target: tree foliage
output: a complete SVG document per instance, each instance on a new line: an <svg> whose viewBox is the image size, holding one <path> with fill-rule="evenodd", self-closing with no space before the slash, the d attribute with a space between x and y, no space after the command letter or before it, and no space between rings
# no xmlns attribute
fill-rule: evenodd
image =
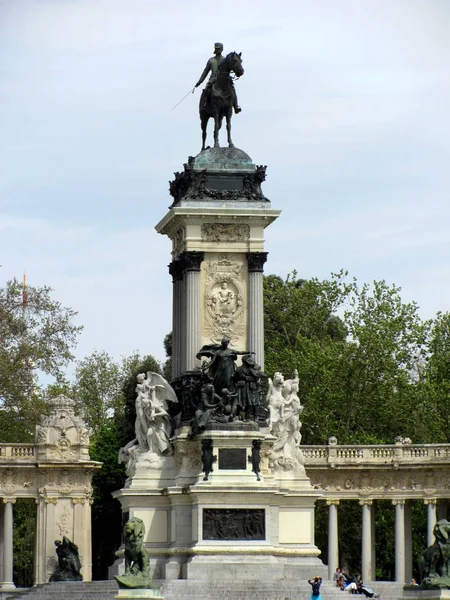
<svg viewBox="0 0 450 600"><path fill-rule="evenodd" d="M297 367L300 377L301 395L304 406L302 434L304 443L323 443L333 434L341 443L375 443L392 442L396 435L407 435L421 441L425 433L415 424L417 381L423 370L423 363L427 355L427 339L430 323L421 321L416 303L403 303L398 288L382 281L360 287L355 280L348 281L346 272L341 272L326 280L297 280L295 272L284 280L271 275L265 279L265 332L266 370L269 375L278 370L289 376Z"/></svg>
<svg viewBox="0 0 450 600"><path fill-rule="evenodd" d="M56 377L61 376L64 368L73 358L72 351L82 327L74 324L76 312L53 299L50 287L27 287L25 291L24 285L13 279L0 289L0 441L11 442L20 434L20 441L32 441L36 420L43 411L37 376L42 373Z"/></svg>

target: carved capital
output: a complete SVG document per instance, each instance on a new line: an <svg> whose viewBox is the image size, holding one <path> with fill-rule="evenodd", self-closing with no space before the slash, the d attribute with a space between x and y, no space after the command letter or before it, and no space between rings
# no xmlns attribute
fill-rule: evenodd
<svg viewBox="0 0 450 600"><path fill-rule="evenodd" d="M86 498L84 497L72 497L72 502L74 505L79 504L80 504L84 505L86 501Z"/></svg>
<svg viewBox="0 0 450 600"><path fill-rule="evenodd" d="M436 505L437 503L437 499L435 498L426 498L428 499L424 499L423 501L425 505Z"/></svg>
<svg viewBox="0 0 450 600"><path fill-rule="evenodd" d="M51 504L49 503L56 505L58 501L58 498L56 497L47 497L46 496L45 501L46 504Z"/></svg>
<svg viewBox="0 0 450 600"><path fill-rule="evenodd" d="M394 499L393 498L392 503L394 506L399 505L405 505L406 500L404 499Z"/></svg>
<svg viewBox="0 0 450 600"><path fill-rule="evenodd" d="M15 504L16 502L16 498L7 498L5 496L2 500L3 504L9 504L7 503Z"/></svg>
<svg viewBox="0 0 450 600"><path fill-rule="evenodd" d="M201 264L204 259L204 252L200 251L186 251L180 254L179 258L180 264L181 262L183 272L194 271L200 271Z"/></svg>
<svg viewBox="0 0 450 600"><path fill-rule="evenodd" d="M264 265L267 260L268 252L250 252L246 254L248 265L248 273L255 272L264 272Z"/></svg>
<svg viewBox="0 0 450 600"><path fill-rule="evenodd" d="M326 501L326 505L328 506L332 505L339 506L340 502L340 500L338 499L327 499Z"/></svg>
<svg viewBox="0 0 450 600"><path fill-rule="evenodd" d="M172 277L173 282L179 281L183 279L183 267L180 261L178 260L174 260L168 265L169 273Z"/></svg>
<svg viewBox="0 0 450 600"><path fill-rule="evenodd" d="M360 501L359 499L359 503L362 507L363 505L372 506L373 504L373 500L371 499L361 499Z"/></svg>

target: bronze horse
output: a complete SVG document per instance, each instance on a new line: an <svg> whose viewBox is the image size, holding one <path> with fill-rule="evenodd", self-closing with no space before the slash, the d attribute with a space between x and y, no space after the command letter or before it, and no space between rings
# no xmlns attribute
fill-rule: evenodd
<svg viewBox="0 0 450 600"><path fill-rule="evenodd" d="M238 78L244 74L244 70L242 66L241 53L231 52L223 59L218 68L218 72L216 80L210 88L205 88L202 94L199 107L202 132L202 151L205 150L207 124L210 118L214 118L214 147L219 147L219 131L221 127L223 118L226 118L228 146L234 148L231 138L231 122L235 92L232 79L230 75L233 72Z"/></svg>

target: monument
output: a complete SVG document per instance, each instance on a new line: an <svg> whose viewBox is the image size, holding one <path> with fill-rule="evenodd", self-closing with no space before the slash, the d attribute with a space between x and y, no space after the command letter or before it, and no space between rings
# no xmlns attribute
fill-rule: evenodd
<svg viewBox="0 0 450 600"><path fill-rule="evenodd" d="M321 492L313 488L305 472L300 445L301 406L298 394L298 373L286 380L280 372L268 379L268 393L264 393L263 269L268 256L264 246L264 230L281 215L262 191L267 166L255 165L247 153L233 146L230 135L232 111L241 112L230 74L243 75L242 55L233 52L222 58L222 44L215 44L215 57L210 59L197 85L211 72L211 78L200 99L200 113L203 136L202 152L188 160L170 183L171 207L156 226L157 233L168 236L173 245L169 269L173 282L173 329L172 382L152 373L138 377L136 405L136 437L120 452L129 475L125 487L114 495L121 501L124 520L139 518L146 525L145 547L150 556L152 579L175 579L214 580L220 568L221 580L307 579L314 572L326 576L314 539L314 505ZM214 148L206 147L206 115L215 117ZM219 124L226 117L229 147L219 147ZM123 567L123 559L114 566L117 574Z"/></svg>

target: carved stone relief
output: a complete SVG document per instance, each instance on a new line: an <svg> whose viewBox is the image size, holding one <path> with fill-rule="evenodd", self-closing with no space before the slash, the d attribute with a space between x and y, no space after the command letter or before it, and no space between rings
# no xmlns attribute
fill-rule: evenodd
<svg viewBox="0 0 450 600"><path fill-rule="evenodd" d="M202 237L205 241L224 242L245 241L249 239L250 235L250 226L247 224L221 223L203 223L201 233Z"/></svg>
<svg viewBox="0 0 450 600"><path fill-rule="evenodd" d="M58 519L56 520L56 524L59 530L60 536L67 536L71 535L71 529L70 524L72 516L72 512L66 503L60 514Z"/></svg>
<svg viewBox="0 0 450 600"><path fill-rule="evenodd" d="M205 276L205 296L204 300L205 312L205 332L212 342L217 343L225 336L229 338L232 344L237 342L245 333L244 320L244 284L242 274L243 262L235 260L230 260L227 254L221 254L215 259L210 260L206 263Z"/></svg>
<svg viewBox="0 0 450 600"><path fill-rule="evenodd" d="M173 256L175 257L177 256L186 249L185 236L185 227L180 227L175 233L173 237Z"/></svg>

